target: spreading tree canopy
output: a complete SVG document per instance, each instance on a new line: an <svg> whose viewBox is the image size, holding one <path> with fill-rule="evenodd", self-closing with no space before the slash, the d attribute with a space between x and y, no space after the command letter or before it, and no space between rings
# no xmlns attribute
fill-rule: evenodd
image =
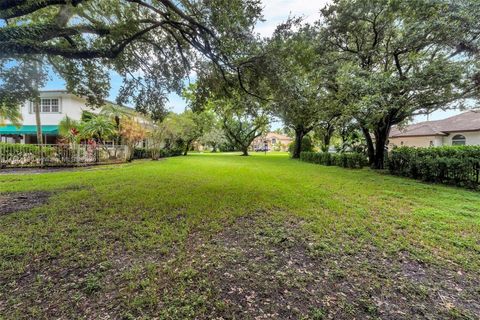
<svg viewBox="0 0 480 320"><path fill-rule="evenodd" d="M270 105L274 114L281 119L286 127L295 132L295 145L292 156L299 159L303 137L318 126L328 124L329 137L333 129L332 123L340 114L339 105L333 98L335 94L334 81L336 64L333 60L330 53L320 56L316 54L320 49L317 44L318 33L316 29L307 25L302 27L300 19L290 19L285 23L279 26L266 46L267 55L263 62L265 66L263 74L269 86L270 100Z"/></svg>
<svg viewBox="0 0 480 320"><path fill-rule="evenodd" d="M416 114L427 113L443 108L447 108L451 102L463 98L470 89L472 70L468 60L454 55L450 47L444 43L448 40L445 33L438 30L439 24L435 21L449 9L439 2L427 1L351 0L338 0L323 10L324 41L345 60L337 76L340 89L339 98L349 106L349 112L359 123L365 135L372 164L375 168L383 168L384 152L391 127L406 121Z"/></svg>
<svg viewBox="0 0 480 320"><path fill-rule="evenodd" d="M44 75L52 69L65 80L69 91L89 97L89 104L101 105L109 89L110 70L114 70L124 79L118 99L120 103L132 102L140 112L150 113L156 119L165 115L163 106L169 91L180 91L185 77L189 75L198 60L207 59L223 70L237 70L238 66L234 65L231 60L238 50L238 43L250 33L261 12L259 0L184 0L180 1L160 0L21 0L0 2L0 46L0 103L15 106L20 102L38 95L37 88L42 86L42 81L31 83L32 68Z"/></svg>

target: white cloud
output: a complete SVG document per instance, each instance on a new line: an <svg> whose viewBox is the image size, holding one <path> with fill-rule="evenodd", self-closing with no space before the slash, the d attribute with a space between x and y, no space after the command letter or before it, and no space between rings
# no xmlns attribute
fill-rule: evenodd
<svg viewBox="0 0 480 320"><path fill-rule="evenodd" d="M264 5L263 16L266 21L258 23L255 29L262 36L267 37L271 35L275 29L277 25L286 20L290 16L299 16L303 17L305 22L311 23L317 20L320 16L319 12L323 7L331 1L329 0L263 0L263 7Z"/></svg>

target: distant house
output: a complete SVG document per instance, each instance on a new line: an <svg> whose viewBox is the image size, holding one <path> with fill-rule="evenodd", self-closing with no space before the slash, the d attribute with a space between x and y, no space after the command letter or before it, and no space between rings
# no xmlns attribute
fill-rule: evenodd
<svg viewBox="0 0 480 320"><path fill-rule="evenodd" d="M49 144L56 144L58 137L58 126L61 120L66 116L74 120L80 121L83 111L87 111L95 113L99 113L101 108L93 109L87 107L85 99L69 93L65 90L53 90L49 91L40 91L40 113L42 132L44 136L44 143ZM33 144L37 143L35 114L34 103L30 101L27 101L20 106L23 120L21 126L17 127L11 124L4 126L0 126L0 142L28 144ZM130 110L128 107L123 108Z"/></svg>
<svg viewBox="0 0 480 320"><path fill-rule="evenodd" d="M389 147L398 146L428 147L433 146L468 145L480 145L480 110L470 110L463 113L443 120L423 122L407 126L403 128L393 127L389 136Z"/></svg>
<svg viewBox="0 0 480 320"><path fill-rule="evenodd" d="M288 151L288 145L294 140L286 135L275 133L276 132L271 132L259 137L255 139L252 143L251 148L254 150L264 150L266 145L269 151Z"/></svg>

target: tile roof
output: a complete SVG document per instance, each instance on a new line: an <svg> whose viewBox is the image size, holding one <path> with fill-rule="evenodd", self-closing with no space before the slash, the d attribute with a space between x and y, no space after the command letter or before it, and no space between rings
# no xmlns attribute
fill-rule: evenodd
<svg viewBox="0 0 480 320"><path fill-rule="evenodd" d="M270 138L276 138L282 140L293 140L293 139L285 135L276 133L274 132L270 132L266 134L265 138L269 139Z"/></svg>
<svg viewBox="0 0 480 320"><path fill-rule="evenodd" d="M421 122L419 123L400 128L396 126L392 127L389 138L415 136L423 136L446 135L451 132L470 131L480 131L480 109L473 109L452 117L447 118L442 120Z"/></svg>

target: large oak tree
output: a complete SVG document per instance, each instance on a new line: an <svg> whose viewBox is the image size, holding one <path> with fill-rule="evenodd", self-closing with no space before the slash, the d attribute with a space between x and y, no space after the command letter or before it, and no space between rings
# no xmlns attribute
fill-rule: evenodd
<svg viewBox="0 0 480 320"><path fill-rule="evenodd" d="M295 139L292 157L299 159L303 137L320 125L330 121L338 115L337 104L331 100L332 96L331 84L335 73L329 72L333 64L326 62L330 55L325 55L320 58L317 54L316 40L318 36L316 30L310 26L302 24L301 19L290 19L285 23L279 26L266 46L266 57L263 62L265 66L263 75L270 88L270 105L274 114L282 120L285 126L295 132Z"/></svg>
<svg viewBox="0 0 480 320"><path fill-rule="evenodd" d="M448 107L450 103L464 97L470 82L471 65L463 58L454 56L452 50L445 42L447 33L438 31L439 24L434 21L448 9L438 2L426 1L417 1L413 2L381 0L337 0L322 11L323 19L321 23L325 29L323 41L331 46L332 50L344 57L345 61L337 76L340 89L339 99L345 102L351 115L355 118L361 127L367 142L370 161L374 168L383 168L385 150L391 126L403 123L416 114L425 113Z"/></svg>

